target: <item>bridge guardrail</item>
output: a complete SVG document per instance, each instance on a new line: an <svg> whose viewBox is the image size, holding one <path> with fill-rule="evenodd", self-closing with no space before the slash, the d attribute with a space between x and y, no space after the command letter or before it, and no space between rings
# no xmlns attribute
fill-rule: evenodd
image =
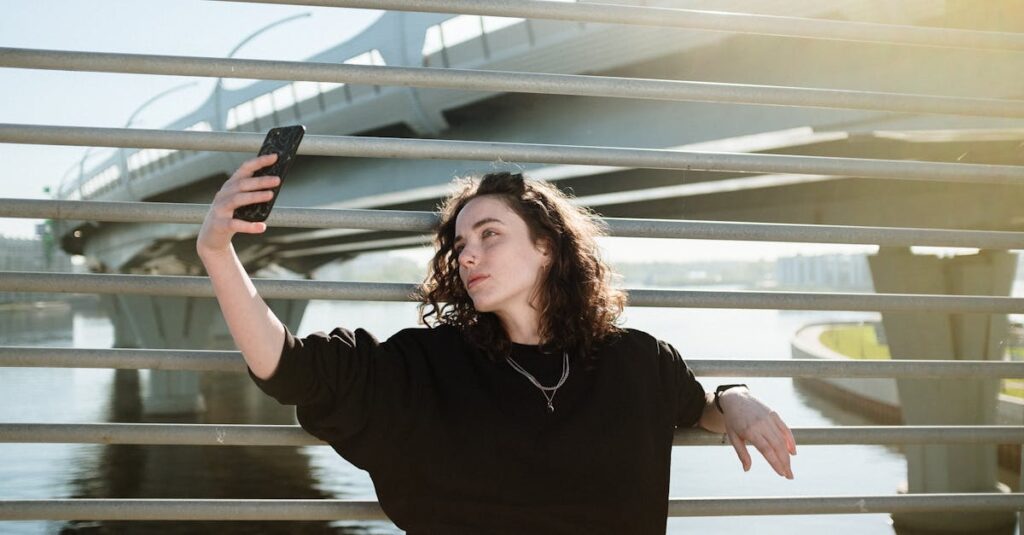
<svg viewBox="0 0 1024 535"><path fill-rule="evenodd" d="M542 163L592 165L635 168L762 173L784 173L853 176L865 178L1016 185L1024 181L1019 166L768 154L704 152L633 148L520 143L440 140L346 136L306 135L298 151L302 155L490 161L494 160ZM224 133L36 125L0 123L0 142L35 144L153 147L255 153L261 144L264 135L252 133Z"/></svg>

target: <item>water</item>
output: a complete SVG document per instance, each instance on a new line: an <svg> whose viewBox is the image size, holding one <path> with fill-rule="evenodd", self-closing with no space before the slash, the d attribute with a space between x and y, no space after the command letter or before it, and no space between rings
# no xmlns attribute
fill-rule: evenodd
<svg viewBox="0 0 1024 535"><path fill-rule="evenodd" d="M376 499L369 478L326 447L279 448L40 444L0 444L0 499L25 499L102 497L121 498L303 498ZM905 478L906 463L896 449L879 446L802 446L793 461L794 481L778 477L752 447L753 469L745 474L732 447L674 447L670 492L671 497L892 495ZM626 314L626 325L647 331L673 344L687 358L790 358L789 339L798 328L813 321L878 319L877 313L809 312L742 310L630 308ZM0 422L74 422L141 421L136 390L147 376L109 370L0 368ZM799 532L878 535L894 533L887 514L697 518L669 518L669 533L738 533L780 534ZM255 391L243 374L206 373L201 383L210 410L197 418L144 421L219 423L293 423L292 412ZM871 425L866 420L794 388L789 378L700 378L706 389L723 382L745 382L792 426ZM313 301L298 332L327 331L337 325L366 328L382 340L401 329L416 324L414 303L357 303ZM165 533L222 532L252 532L256 524L224 522L8 522L0 524L1 533L116 533L140 531ZM12 333L0 333L0 344L109 348L114 338L110 322L96 311L63 312L74 321L64 329L42 320L46 334L11 341ZM286 523L259 522L259 533L401 533L389 523L316 522Z"/></svg>

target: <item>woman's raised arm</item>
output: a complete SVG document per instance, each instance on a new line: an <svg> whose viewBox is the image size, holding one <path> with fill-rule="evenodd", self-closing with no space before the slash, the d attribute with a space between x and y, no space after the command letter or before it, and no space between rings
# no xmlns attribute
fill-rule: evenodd
<svg viewBox="0 0 1024 535"><path fill-rule="evenodd" d="M266 379L272 376L278 365L285 335L284 326L259 295L236 254L231 242L234 233L260 234L268 228L264 222L249 222L232 218L236 207L270 200L273 193L265 190L277 185L279 178L274 176L252 177L254 172L273 163L278 155L271 154L247 161L226 181L215 197L197 238L197 252L209 275L220 307L236 345L243 355L249 367L258 378Z"/></svg>

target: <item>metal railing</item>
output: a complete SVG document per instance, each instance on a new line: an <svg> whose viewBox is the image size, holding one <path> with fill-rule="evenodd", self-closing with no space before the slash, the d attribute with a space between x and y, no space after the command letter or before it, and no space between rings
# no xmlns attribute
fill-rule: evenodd
<svg viewBox="0 0 1024 535"><path fill-rule="evenodd" d="M696 152L649 149L518 143L386 138L352 136L307 135L297 153L304 155L385 158L503 161L629 167L634 168L763 173L782 173L854 176L865 178L1016 185L1024 182L1019 166L763 154ZM0 123L0 142L38 144L148 147L256 153L264 135L252 133L217 133L13 124Z"/></svg>
<svg viewBox="0 0 1024 535"><path fill-rule="evenodd" d="M0 442L65 443L230 446L295 446L326 445L326 443L309 435L298 426L274 425L172 424L136 424L120 423L98 424L47 424L15 423L0 425ZM845 427L793 428L793 435L800 445L840 445L855 444L896 445L946 443L951 444L1024 443L1024 427L1018 426L843 426ZM673 445L678 446L721 446L721 437L701 430L676 430Z"/></svg>
<svg viewBox="0 0 1024 535"><path fill-rule="evenodd" d="M0 66L219 76L290 79L641 98L687 99L760 104L1024 117L1024 102L863 92L573 76L433 70L51 51L0 49ZM517 161L719 171L835 174L888 179L1020 184L1022 167L751 154L688 153L664 150L309 135L300 152L316 155ZM536 2L395 0L374 2L339 0L277 1L271 3L385 8L650 25L913 45L1024 51L1024 35L636 7ZM385 519L377 503L336 500L76 500L0 500L0 519L188 519L302 520ZM780 225L611 219L606 222L614 235L810 242L977 246L995 249L1024 248L1022 233L797 225ZM1024 300L1009 297L924 295L630 290L630 306L644 306L1006 313L1024 310ZM670 500L669 516L1024 510L1024 493L745 498ZM0 442L63 442L117 444L306 445L321 443L294 426L106 424L0 424ZM812 377L1024 377L1024 362L833 362L689 359L698 374ZM0 142L254 152L263 137L258 134L186 132L0 124ZM0 366L55 366L245 371L238 352L74 349L1 347ZM904 426L795 429L797 440L809 444L931 444L1024 443L1024 426ZM162 296L213 296L206 278L123 275L63 275L0 272L0 291L132 293ZM2 199L0 217L40 217L113 221L199 223L205 213L205 206L146 203L104 203ZM425 232L437 221L433 214L279 208L270 223L281 226L313 226ZM266 298L414 300L414 285L270 280L258 279L255 287ZM675 445L715 445L720 437L689 430L676 433Z"/></svg>
<svg viewBox="0 0 1024 535"><path fill-rule="evenodd" d="M173 519L296 520L340 519L373 520L385 518L376 503L338 500L20 500L0 501L0 519L72 519L169 520ZM0 424L0 442L59 442L121 444L234 445L292 446L322 444L294 426L123 424ZM879 513L946 511L1003 511L1024 509L1024 494L986 494L743 498L670 500L669 516ZM698 375L783 377L1024 377L1024 362L893 361L889 362L750 361L690 359L689 363ZM237 351L102 350L4 347L0 349L0 366L16 366L141 368L243 372L246 366ZM1024 426L898 426L888 427L796 428L793 433L801 444L940 444L1024 443ZM153 295L181 295L203 289L203 295L212 295L205 278L116 275L81 275L67 282L52 277L46 291L139 292ZM404 288L405 296L395 292L386 295L408 300L408 285L256 280L257 288L264 297L302 298L310 287L317 288L309 297L336 297L327 288ZM897 306L912 306L912 300L926 298L919 310L941 311L947 299L979 304L975 311L998 311L1000 302L1013 299L969 296L913 296L894 296ZM692 430L678 430L673 445L721 445L719 436ZM19 288L45 274L7 273L0 277L0 290ZM825 293L822 298L862 297L881 305L880 296L840 296ZM758 303L726 300L721 306L754 307ZM343 299L381 297L380 294L344 293ZM786 293L781 300L763 304L768 308L785 308ZM710 306L708 301L676 303L672 306ZM705 292L736 295L742 292ZM837 308L830 302L824 309Z"/></svg>
<svg viewBox="0 0 1024 535"><path fill-rule="evenodd" d="M972 313L1014 313L1024 309L1024 298L917 294L891 294L731 291L663 290L629 289L629 306L751 309ZM0 291L23 291L69 293L130 294L161 296L215 297L212 286L207 277L106 274L74 274L31 272L0 272ZM320 281L260 278L252 281L260 295L270 299L365 300L370 301L418 301L416 284Z"/></svg>
<svg viewBox="0 0 1024 535"><path fill-rule="evenodd" d="M348 104L353 103L347 83L384 83L424 87L450 87L463 89L519 91L635 98L676 99L780 105L809 106L994 116L1020 116L1021 102L990 99L972 99L850 91L773 87L660 80L641 80L580 76L466 71L453 83L450 71L390 66L377 70L329 63L245 62L229 65L240 68L246 65L263 73L259 79L315 80L342 85ZM525 24L531 47L535 43L529 21L539 19L605 22L821 39L1011 51L1024 49L1018 34L762 15L714 12L657 7L572 4L545 2L477 2L431 0L414 2L399 0L379 4L347 1L309 3L339 7L358 5L451 14L469 12L481 17L480 41L488 58L488 33L483 27L483 15L532 16L507 20ZM0 52L12 66L85 70L96 69L112 72L196 73L194 60L211 68L224 59L127 55L16 49ZM68 199L93 197L136 179L140 170L157 172L192 155L172 150L150 155L154 149L145 149L111 158L87 176L81 165L76 183L59 189L59 195ZM178 127L219 126L230 120L236 106L252 105L257 96L268 98L272 109L263 110L274 117L253 118L254 124L279 124L279 113L298 116L311 110L298 102L297 87L269 87L255 96L246 94L236 103L223 102L219 85L203 108L207 113L194 112ZM319 112L324 112L323 86L310 91L305 87L301 92L308 101L316 100ZM442 25L430 26L442 34L438 51L447 67L448 50ZM126 70L129 57L155 71ZM283 90L290 100L282 105L275 96ZM328 71L346 75L322 77ZM104 179L101 175L121 171ZM429 52L424 48L424 65ZM221 76L216 69L210 76ZM298 4L305 2L268 2ZM227 124L229 131L238 127Z"/></svg>
<svg viewBox="0 0 1024 535"><path fill-rule="evenodd" d="M965 247L1008 250L1024 249L1024 232L933 229L920 228L760 223L684 220L617 218L601 218L612 237L629 237L849 244L862 244L886 246L904 246ZM107 222L166 223L201 224L210 207L204 204L139 202L68 201L0 198L0 213L10 218L59 218ZM277 206L267 222L275 227L306 228L336 228L420 232L429 233L438 221L437 213L396 210L332 209L304 208Z"/></svg>
<svg viewBox="0 0 1024 535"><path fill-rule="evenodd" d="M719 83L519 72L478 71L438 68L346 65L322 63L88 52L0 48L0 66L56 70L165 75L218 77L229 71L234 78L266 80L307 81L369 85L389 85L432 88L618 98L810 107L919 113L1024 118L1024 101L1016 100L955 97L846 90L802 88Z"/></svg>
<svg viewBox="0 0 1024 535"><path fill-rule="evenodd" d="M69 499L65 500L22 500L0 501L0 520L26 520L42 518L58 520L179 520L186 517L192 520L292 520L298 521L387 520L377 502L338 500L255 500L119 499ZM882 496L831 496L788 498L777 497L757 498L705 498L669 500L668 513L669 517L746 515L829 514L861 514L958 511L967 512L1003 511L1024 508L1024 498L1019 494L978 493Z"/></svg>
<svg viewBox="0 0 1024 535"><path fill-rule="evenodd" d="M719 377L789 377L928 378L997 378L1024 377L1024 362L952 361L940 360L870 361L843 360L839 361L806 359L773 360L725 359L687 358L687 364L697 375ZM182 370L217 372L245 372L246 366L239 352L233 351L199 350L107 349L16 347L0 346L0 367L57 367Z"/></svg>

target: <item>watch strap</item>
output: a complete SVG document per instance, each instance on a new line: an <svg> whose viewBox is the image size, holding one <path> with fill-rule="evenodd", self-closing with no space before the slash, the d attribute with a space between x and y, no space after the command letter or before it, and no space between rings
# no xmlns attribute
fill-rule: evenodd
<svg viewBox="0 0 1024 535"><path fill-rule="evenodd" d="M732 388L739 387L747 387L747 384L727 384L723 385L719 385L716 389L714 395L714 404L720 413L724 414L724 411L721 405L720 401L720 397L723 392Z"/></svg>

